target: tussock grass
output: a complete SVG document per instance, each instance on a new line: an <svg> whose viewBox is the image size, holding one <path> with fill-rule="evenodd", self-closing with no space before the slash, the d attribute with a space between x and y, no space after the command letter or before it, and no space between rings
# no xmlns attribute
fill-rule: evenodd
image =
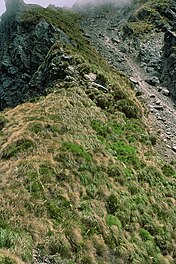
<svg viewBox="0 0 176 264"><path fill-rule="evenodd" d="M76 263L112 263L112 261L120 261L124 263L131 257L137 261L143 261L147 258L153 258L157 261L165 261L166 253L173 261L175 248L174 239L175 217L175 170L174 165L165 164L160 166L154 156L151 160L146 159L143 151L153 149L149 135L145 129L145 125L140 120L128 118L118 112L111 114L97 106L88 96L83 89L77 87L66 90L62 89L50 94L46 98L42 98L36 103L27 103L5 112L8 122L3 130L4 134L1 149L12 148L17 139L21 137L31 138L36 148L29 149L23 148L18 152L0 160L1 164L0 200L1 204L0 214L3 221L1 227L3 236L0 240L1 249L9 249L12 254L22 262L31 263L31 246L39 251L41 256L52 256L57 262L59 258ZM3 252L2 263L17 261L12 256L7 256Z"/></svg>
<svg viewBox="0 0 176 264"><path fill-rule="evenodd" d="M68 11L54 10L31 7L20 21L30 27L34 27L37 22L43 18L55 25L60 27L79 44L79 48L65 47L66 53L72 54L76 69L81 71L74 83L56 81L48 95L18 106L13 109L5 110L2 115L8 120L2 125L0 169L0 261L5 264L10 263L34 263L34 249L36 262L44 262L49 259L54 263L64 262L68 264L131 263L174 263L176 256L175 232L176 214L175 206L176 202L175 195L175 167L174 163L161 162L154 149L151 137L147 130L145 111L135 97L131 85L127 78L114 70L110 69L100 56L87 44L74 22L79 18ZM84 73L93 73L100 78L109 89L109 93L89 88ZM51 56L61 47L56 43L47 56ZM74 31L79 34L73 34L71 23L76 26Z"/></svg>

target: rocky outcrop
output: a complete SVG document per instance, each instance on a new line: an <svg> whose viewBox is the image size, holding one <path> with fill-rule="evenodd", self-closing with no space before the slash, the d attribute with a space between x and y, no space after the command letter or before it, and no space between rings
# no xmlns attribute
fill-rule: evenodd
<svg viewBox="0 0 176 264"><path fill-rule="evenodd" d="M169 89L174 100L176 99L176 33L173 31L167 31L165 34L163 51L162 66L162 80L165 85L167 85L168 89Z"/></svg>
<svg viewBox="0 0 176 264"><path fill-rule="evenodd" d="M57 41L72 45L69 37L61 30L50 24L44 20L40 20L36 25L29 25L21 22L21 18L27 7L21 0L15 0L11 1L6 1L7 11L1 18L0 29L0 108L1 110L7 107L12 107L27 100L28 99L34 96L44 94L46 86L47 86L46 79L39 82L43 85L38 87L35 83L35 90L33 83L39 80L34 80L35 76L38 76L39 68L45 60L45 58L53 44ZM14 5L16 2L16 7L14 10Z"/></svg>

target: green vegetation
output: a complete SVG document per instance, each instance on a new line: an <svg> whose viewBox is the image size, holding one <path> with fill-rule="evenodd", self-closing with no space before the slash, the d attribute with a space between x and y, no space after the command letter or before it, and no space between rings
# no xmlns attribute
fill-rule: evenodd
<svg viewBox="0 0 176 264"><path fill-rule="evenodd" d="M132 165L138 168L142 167L142 163L139 159L135 148L123 142L120 141L113 144L112 149L114 151L114 155L118 158L116 159L123 161L124 163L128 165Z"/></svg>
<svg viewBox="0 0 176 264"><path fill-rule="evenodd" d="M124 100L120 100L117 104L117 109L122 112L125 113L126 117L131 118L136 118L140 117L140 110L135 104L135 103L129 100L123 99Z"/></svg>
<svg viewBox="0 0 176 264"><path fill-rule="evenodd" d="M75 155L79 157L81 157L86 161L91 161L91 158L90 153L89 155L85 149L84 151L84 148L78 144L77 144L70 142L64 142L62 145L62 146L61 150L64 151L69 151L73 153Z"/></svg>
<svg viewBox="0 0 176 264"><path fill-rule="evenodd" d="M56 27L60 28L62 30L68 35L75 45L75 49L69 45L69 49L73 49L74 50L79 49L78 60L79 64L83 63L83 62L80 56L81 54L88 62L89 60L92 64L96 62L97 67L98 66L100 62L102 65L103 61L106 64L105 62L98 54L93 48L91 48L85 37L84 37L79 25L80 17L80 15L71 11L67 10L48 8L35 7L31 7L26 10L21 18L21 24L26 27L34 27L40 21L44 20ZM82 72L84 71L85 73L85 67L89 68L87 64L82 64ZM81 73L81 68L80 71Z"/></svg>
<svg viewBox="0 0 176 264"><path fill-rule="evenodd" d="M22 138L22 139L17 140L11 144L7 145L2 151L1 156L3 159L8 159L19 154L19 153L31 150L36 147L35 146L35 145L33 141L29 139Z"/></svg>
<svg viewBox="0 0 176 264"><path fill-rule="evenodd" d="M3 264L17 264L17 262L12 260L11 258L7 257L3 257L2 255L2 258L0 254L0 263Z"/></svg>
<svg viewBox="0 0 176 264"><path fill-rule="evenodd" d="M131 15L127 24L125 25L124 30L124 35L129 34L134 36L138 36L143 35L152 31L153 30L161 31L166 29L165 26L169 24L172 19L169 15L168 16L167 10L169 6L173 6L173 0L161 0L163 1L156 0L140 1L136 0L135 2L134 0L134 6L136 3L136 7Z"/></svg>
<svg viewBox="0 0 176 264"><path fill-rule="evenodd" d="M148 133L146 118L143 114L145 111L135 97L131 84L126 77L114 70L109 68L102 58L88 44L78 26L78 15L67 10L58 10L50 8L45 9L34 6L28 9L23 15L21 23L30 29L34 27L39 20L44 19L65 31L78 45L78 49L63 45L64 52L73 56L74 66L79 73L78 81L72 83L61 81L54 84L47 96L21 105L14 109L6 109L2 114L9 121L2 124L3 134L1 138L0 181L0 263L7 264L30 264L34 262L33 256L35 252L35 262L45 262L73 264L148 263L174 263L176 256L175 234L176 220L175 194L176 190L176 169L174 161L169 163L155 151L156 138ZM112 92L108 93L87 86L87 82L84 77L85 73L94 73ZM49 52L47 59L55 56L62 44L55 43Z"/></svg>
<svg viewBox="0 0 176 264"><path fill-rule="evenodd" d="M122 229L122 225L120 221L116 216L112 215L108 215L106 221L108 226L116 226L120 229Z"/></svg>
<svg viewBox="0 0 176 264"><path fill-rule="evenodd" d="M30 263L32 260L32 240L30 236L24 233L24 231L20 232L21 231L15 232L17 231L13 231L8 227L4 228L0 228L0 249L1 249L5 248L12 252L16 252L20 253L20 256L23 261L28 262ZM7 257L3 257L1 263L17 263L11 259ZM1 253L0 255L0 261L1 259Z"/></svg>
<svg viewBox="0 0 176 264"><path fill-rule="evenodd" d="M143 35L144 33L148 33L152 31L150 30L154 29L154 26L151 24L146 22L140 21L136 21L134 22L129 22L124 28L124 34L131 35L131 34L135 36Z"/></svg>
<svg viewBox="0 0 176 264"><path fill-rule="evenodd" d="M68 263L104 263L112 263L109 253L113 254L116 262L122 261L126 264L128 259L132 258L140 263L145 263L146 259L154 259L157 264L169 259L170 263L175 258L174 230L176 221L175 216L175 165L158 161L158 156L145 154L150 152L154 153L150 137L142 120L138 118L128 118L121 112L112 113L97 106L88 96L82 88L74 87L61 89L36 103L24 104L15 109L15 121L13 117L13 109L5 112L8 118L8 126L4 128L4 142L10 141L2 144L1 175L1 204L0 213L2 218L0 242L3 250L10 250L10 255L6 255L5 251L0 255L3 262L18 263L18 259L26 263L31 263L31 248L38 251L42 259L49 255L57 264L61 259ZM29 140L32 136L32 141L21 141L22 136ZM19 121L21 129L16 136ZM11 164L10 169L5 165L7 161ZM47 114L42 110L50 108ZM20 140L11 140L17 136Z"/></svg>
<svg viewBox="0 0 176 264"><path fill-rule="evenodd" d="M7 120L5 116L1 115L0 116L0 130L2 130L7 122Z"/></svg>

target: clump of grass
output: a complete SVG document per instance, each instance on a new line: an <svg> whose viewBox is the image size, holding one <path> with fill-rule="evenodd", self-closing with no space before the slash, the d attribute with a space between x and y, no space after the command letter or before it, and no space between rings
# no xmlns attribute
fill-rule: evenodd
<svg viewBox="0 0 176 264"><path fill-rule="evenodd" d="M98 97L97 95L96 97L94 101L95 101L96 105L102 109L110 110L110 108L113 104L114 100L112 95L110 94L99 93Z"/></svg>
<svg viewBox="0 0 176 264"><path fill-rule="evenodd" d="M23 153L27 151L32 150L36 147L35 143L32 140L23 138L21 139L19 139L12 143L6 146L3 150L1 154L1 158L6 159L8 159L12 157L16 156L21 153Z"/></svg>
<svg viewBox="0 0 176 264"><path fill-rule="evenodd" d="M123 28L124 32L124 35L128 34L129 35L137 36L142 35L151 31L154 27L151 23L144 22L140 21L136 21L138 22L130 22Z"/></svg>
<svg viewBox="0 0 176 264"><path fill-rule="evenodd" d="M50 255L55 255L60 254L61 257L64 258L68 259L71 258L71 252L72 250L71 245L68 240L64 234L57 234L57 236L52 232L50 232L47 236L47 243L48 251ZM67 262L70 263L70 261Z"/></svg>
<svg viewBox="0 0 176 264"><path fill-rule="evenodd" d="M17 262L9 257L3 256L0 255L0 263L3 264L17 264Z"/></svg>
<svg viewBox="0 0 176 264"><path fill-rule="evenodd" d="M151 141L152 146L155 146L157 142L157 137L154 135L150 135L149 137L150 143Z"/></svg>
<svg viewBox="0 0 176 264"><path fill-rule="evenodd" d="M119 178L124 177L124 171L120 166L116 165L110 165L108 168L108 172L107 172L109 177L111 177L115 180L119 180Z"/></svg>
<svg viewBox="0 0 176 264"><path fill-rule="evenodd" d="M7 249L11 251L12 252L16 251L18 248L19 246L20 248L21 253L21 257L24 261L28 261L27 262L32 260L32 240L30 236L25 234L26 233L18 231L14 231L9 228L0 228L0 248ZM4 259L4 261L7 261L5 258ZM22 250L23 248L23 252ZM9 260L10 262L10 259ZM13 264L13 261L12 262Z"/></svg>
<svg viewBox="0 0 176 264"><path fill-rule="evenodd" d="M52 168L49 164L45 163L47 164L43 164L39 167L39 171L40 179L41 179L43 183L47 183L52 182L52 179L56 177L57 174L56 173L54 169L55 168Z"/></svg>
<svg viewBox="0 0 176 264"><path fill-rule="evenodd" d="M7 122L7 120L5 116L1 114L0 117L0 130L2 130Z"/></svg>
<svg viewBox="0 0 176 264"><path fill-rule="evenodd" d="M119 101L117 100L127 99L129 95L128 95L127 91L125 91L121 89L116 85L113 85L112 88L112 94L115 102Z"/></svg>
<svg viewBox="0 0 176 264"><path fill-rule="evenodd" d="M125 99L118 101L116 105L117 109L125 114L127 118L139 118L141 116L141 112L138 106L132 101L128 99Z"/></svg>
<svg viewBox="0 0 176 264"><path fill-rule="evenodd" d="M106 204L108 213L111 214L115 214L116 210L117 211L119 203L117 196L115 194L111 194L107 199Z"/></svg>
<svg viewBox="0 0 176 264"><path fill-rule="evenodd" d="M41 198L43 193L43 189L44 189L43 185L39 177L37 172L35 171L30 171L32 172L28 172L25 182L25 186L26 188L33 197L37 198Z"/></svg>
<svg viewBox="0 0 176 264"><path fill-rule="evenodd" d="M138 181L141 182L146 182L150 184L151 186L155 186L159 184L162 184L163 180L163 176L161 172L157 167L151 166L147 166L143 168L143 169L139 171L138 176Z"/></svg>
<svg viewBox="0 0 176 264"><path fill-rule="evenodd" d="M169 164L165 164L161 169L164 175L168 177L174 177L175 176L176 178L176 172L173 167Z"/></svg>
<svg viewBox="0 0 176 264"><path fill-rule="evenodd" d="M153 240L153 238L149 232L143 228L141 228L140 231L140 235L141 237L144 241L149 240Z"/></svg>
<svg viewBox="0 0 176 264"><path fill-rule="evenodd" d="M129 145L122 141L121 141L114 143L111 147L111 148L114 152L114 154L117 158L118 159L126 164L130 164L137 168L141 168L143 165L143 164L139 159L137 155L137 151L135 147Z"/></svg>
<svg viewBox="0 0 176 264"><path fill-rule="evenodd" d="M108 216L107 214L106 222L108 226L117 226L119 229L120 231L122 229L122 225L121 222L116 216L109 214Z"/></svg>
<svg viewBox="0 0 176 264"><path fill-rule="evenodd" d="M106 124L105 124L98 120L93 120L92 123L92 128L96 131L98 135L103 137L106 138L111 131L110 132L110 127Z"/></svg>
<svg viewBox="0 0 176 264"><path fill-rule="evenodd" d="M42 132L43 131L43 127L41 123L32 123L29 127L29 131L33 133L38 134Z"/></svg>
<svg viewBox="0 0 176 264"><path fill-rule="evenodd" d="M63 142L61 149L62 151L66 152L70 152L74 155L84 159L85 161L89 162L93 159L91 159L91 155L80 145L76 143L70 142Z"/></svg>

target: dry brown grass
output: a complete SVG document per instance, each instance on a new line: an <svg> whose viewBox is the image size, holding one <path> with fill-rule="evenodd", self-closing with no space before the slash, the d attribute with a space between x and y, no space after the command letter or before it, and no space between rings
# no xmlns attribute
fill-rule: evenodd
<svg viewBox="0 0 176 264"><path fill-rule="evenodd" d="M97 136L97 132L92 126L92 121L97 120L105 126L111 119L118 124L125 125L127 121L123 115L118 113L111 114L98 107L88 97L82 88L75 87L67 90L63 89L51 94L35 103L27 103L5 112L8 121L3 130L3 139L1 143L1 151L8 149L20 139L27 139L35 143L35 147L26 151L18 152L5 159L0 159L0 172L1 176L0 183L0 215L9 225L18 230L22 230L32 237L33 248L43 248L43 254L51 254L51 247L64 258L71 258L77 263L112 263L111 256L118 244L119 250L117 260L124 264L130 255L137 251L137 244L129 242L133 236L133 232L126 231L127 226L120 227L119 220L111 223L107 224L107 217L110 213L107 209L107 201L111 194L115 194L119 200L120 212L117 218L128 218L128 207L131 203L126 201L131 197L130 188L134 194L139 193L141 188L144 195L152 190L149 182L138 183L136 169L118 159L110 149L110 140L105 138L104 144ZM146 157L145 152L150 151L152 147L136 142L135 146L138 151L139 158L147 165L159 166L155 157ZM161 203L162 210L168 210L175 205L174 198L170 195L169 206L165 202ZM133 227L135 231L135 239L141 243L139 231L142 223L135 223ZM150 196L147 201L154 207L158 202L158 197ZM157 228L163 228L162 220L155 223L156 217L151 224ZM109 170L113 167L117 168L120 174L117 178L113 171ZM112 140L123 140L117 135L113 134ZM21 253L21 248L14 253L18 258ZM69 143L67 150L63 148L63 142ZM130 170L131 176L124 174ZM6 256L5 250L1 252ZM159 168L157 173L162 173ZM133 181L129 178L134 176ZM169 258L165 258L167 262Z"/></svg>
<svg viewBox="0 0 176 264"><path fill-rule="evenodd" d="M1 257L4 257L2 258L6 257L11 260L15 262L17 264L24 264L26 263L20 260L22 259L19 258L14 254L8 250L2 249L0 249L0 260L1 262Z"/></svg>

